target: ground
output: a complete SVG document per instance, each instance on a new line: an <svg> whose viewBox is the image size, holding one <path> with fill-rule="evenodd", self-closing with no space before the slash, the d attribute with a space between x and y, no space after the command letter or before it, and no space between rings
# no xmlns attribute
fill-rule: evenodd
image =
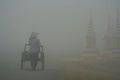
<svg viewBox="0 0 120 80"><path fill-rule="evenodd" d="M50 63L45 66L45 70L43 72L40 68L40 63L38 67L37 65L37 70L35 71L31 71L29 62L28 64L27 62L23 70L20 69L20 64L12 63L12 65L3 63L1 63L0 70L0 80L120 80L120 59L110 59L96 58L92 59L88 58L87 59L79 58L81 59L72 60L72 59L67 61L67 60L63 62L57 62L56 66L55 64L51 64L50 66Z"/></svg>

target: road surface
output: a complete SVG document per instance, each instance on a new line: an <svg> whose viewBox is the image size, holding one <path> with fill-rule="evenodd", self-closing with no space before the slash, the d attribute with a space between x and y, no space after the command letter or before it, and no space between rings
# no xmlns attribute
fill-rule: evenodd
<svg viewBox="0 0 120 80"><path fill-rule="evenodd" d="M66 60L66 62L64 61L62 65L60 62L57 62L57 64L50 64L52 63L47 64L45 69L43 72L40 68L40 66L37 66L37 70L35 71L31 71L30 66L30 65L28 62L25 66L23 70L20 69L20 65L17 64L19 63L11 63L5 62L7 63L1 63L0 66L0 80L120 80L120 60L105 60L107 61L101 60L86 60L70 61L70 59L68 63Z"/></svg>

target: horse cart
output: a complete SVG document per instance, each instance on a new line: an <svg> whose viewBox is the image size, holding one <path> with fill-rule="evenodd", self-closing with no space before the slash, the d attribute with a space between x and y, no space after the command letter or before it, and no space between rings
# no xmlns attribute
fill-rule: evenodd
<svg viewBox="0 0 120 80"><path fill-rule="evenodd" d="M29 44L25 44L24 50L21 54L21 69L25 68L24 67L24 63L27 61L31 61L31 56L30 49L30 45ZM44 62L45 64L44 60L44 56L43 45L40 47L40 51L38 56L38 60L41 64L42 68L43 71L44 69Z"/></svg>

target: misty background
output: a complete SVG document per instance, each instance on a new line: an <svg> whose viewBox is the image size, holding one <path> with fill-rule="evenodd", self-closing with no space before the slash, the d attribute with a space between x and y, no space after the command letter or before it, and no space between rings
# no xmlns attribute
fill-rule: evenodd
<svg viewBox="0 0 120 80"><path fill-rule="evenodd" d="M50 64L54 63L59 64L59 60L64 58L71 57L79 57L82 52L85 48L85 38L87 34L87 30L90 16L90 10L92 9L93 22L93 26L96 34L97 46L98 50L102 53L103 45L103 37L104 37L107 26L108 20L108 13L110 13L111 22L114 28L116 24L115 19L116 21L116 12L119 7L120 0L0 0L0 61L1 65L0 66L8 65L12 65L12 64L16 65L20 64L21 54L24 48L25 43L27 42L30 36L31 32L39 32L39 34L38 38L40 38L41 44L44 45L44 50L45 54L46 64Z"/></svg>

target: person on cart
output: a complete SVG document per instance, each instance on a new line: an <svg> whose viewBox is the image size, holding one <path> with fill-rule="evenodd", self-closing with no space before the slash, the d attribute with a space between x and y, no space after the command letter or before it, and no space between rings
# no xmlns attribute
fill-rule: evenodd
<svg viewBox="0 0 120 80"><path fill-rule="evenodd" d="M40 33L32 32L30 38L29 39L30 51L31 57L30 55L31 59L31 67L33 71L37 69L36 68L38 60L38 55L40 51L40 45L41 47L40 41L37 37L37 35Z"/></svg>

